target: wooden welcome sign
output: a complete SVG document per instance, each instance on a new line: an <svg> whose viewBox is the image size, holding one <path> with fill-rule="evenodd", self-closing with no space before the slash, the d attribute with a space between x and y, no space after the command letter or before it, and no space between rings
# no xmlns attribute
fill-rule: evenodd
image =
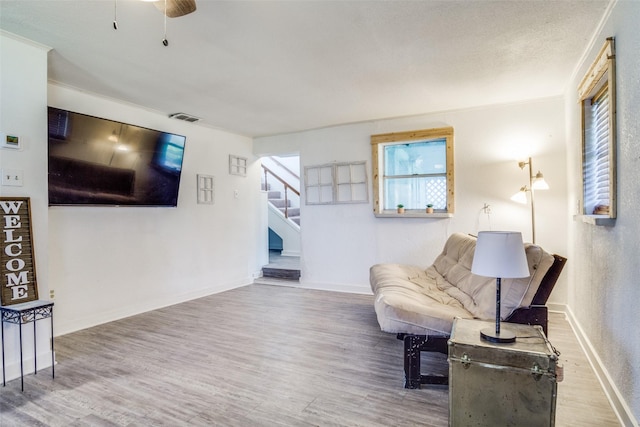
<svg viewBox="0 0 640 427"><path fill-rule="evenodd" d="M0 295L0 305L4 306L31 301L38 299L37 284L36 280L34 252L33 248L30 212L30 199L26 197L0 197L0 225L2 229L0 235L0 282L1 286Z"/></svg>

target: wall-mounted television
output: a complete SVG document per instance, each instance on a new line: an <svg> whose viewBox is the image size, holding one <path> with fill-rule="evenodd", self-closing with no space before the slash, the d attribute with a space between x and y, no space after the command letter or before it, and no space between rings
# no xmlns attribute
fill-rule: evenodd
<svg viewBox="0 0 640 427"><path fill-rule="evenodd" d="M56 108L48 107L48 193L50 206L82 205L97 206L152 206L175 207L177 203L186 137Z"/></svg>

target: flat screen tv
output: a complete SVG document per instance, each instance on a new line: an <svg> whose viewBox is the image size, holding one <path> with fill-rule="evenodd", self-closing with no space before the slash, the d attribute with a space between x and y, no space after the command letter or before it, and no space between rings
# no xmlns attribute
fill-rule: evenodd
<svg viewBox="0 0 640 427"><path fill-rule="evenodd" d="M48 107L48 193L50 206L80 205L99 206L151 206L176 207L177 202L186 137L60 109Z"/></svg>

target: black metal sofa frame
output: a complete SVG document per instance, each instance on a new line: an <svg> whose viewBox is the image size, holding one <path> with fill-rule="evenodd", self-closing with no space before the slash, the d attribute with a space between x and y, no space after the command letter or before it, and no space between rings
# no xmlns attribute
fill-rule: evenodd
<svg viewBox="0 0 640 427"><path fill-rule="evenodd" d="M448 354L448 336L433 336L398 333L396 337L404 342L404 358L405 388L412 389L419 389L422 384L448 385L448 375L425 375L421 373L421 351ZM554 262L543 278L530 306L518 308L504 321L514 323L536 325L542 326L544 333L548 336L548 309L546 303L566 263L566 258L559 255L554 254Z"/></svg>

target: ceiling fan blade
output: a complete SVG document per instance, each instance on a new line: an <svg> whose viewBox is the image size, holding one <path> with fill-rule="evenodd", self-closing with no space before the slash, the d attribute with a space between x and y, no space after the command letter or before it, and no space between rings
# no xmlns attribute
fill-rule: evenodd
<svg viewBox="0 0 640 427"><path fill-rule="evenodd" d="M171 18L183 16L193 12L196 10L196 4L195 0L166 0L166 12L165 9L165 0L160 0L153 2L156 8L166 14L166 16Z"/></svg>

